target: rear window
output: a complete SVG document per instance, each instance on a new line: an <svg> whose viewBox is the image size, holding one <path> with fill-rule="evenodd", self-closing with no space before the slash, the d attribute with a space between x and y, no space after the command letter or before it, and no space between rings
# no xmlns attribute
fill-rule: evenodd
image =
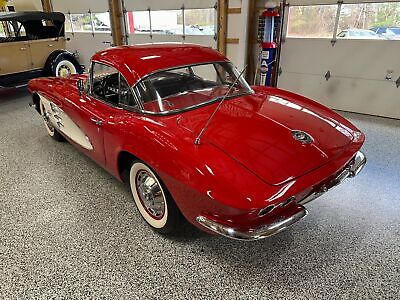
<svg viewBox="0 0 400 300"><path fill-rule="evenodd" d="M134 91L137 97L140 101L144 111L155 113L175 112L187 109L223 98L226 93L228 97L233 97L251 92L251 89L243 77L238 78L239 74L231 64L227 62L219 62L217 63L209 63L197 65L192 65L168 70L160 71L149 76L142 80L134 87ZM235 83L232 88L230 86Z"/></svg>

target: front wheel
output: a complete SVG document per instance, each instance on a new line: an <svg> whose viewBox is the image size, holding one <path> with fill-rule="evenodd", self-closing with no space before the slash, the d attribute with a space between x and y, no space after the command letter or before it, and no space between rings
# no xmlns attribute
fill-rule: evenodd
<svg viewBox="0 0 400 300"><path fill-rule="evenodd" d="M140 213L146 222L156 231L163 234L173 234L178 232L184 222L184 219L168 191L156 174L145 163L138 161L134 161L131 166L129 180L132 193L135 203Z"/></svg>

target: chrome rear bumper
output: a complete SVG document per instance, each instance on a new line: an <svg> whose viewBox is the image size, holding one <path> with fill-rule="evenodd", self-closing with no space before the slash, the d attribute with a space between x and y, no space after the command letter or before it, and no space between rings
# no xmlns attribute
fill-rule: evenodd
<svg viewBox="0 0 400 300"><path fill-rule="evenodd" d="M244 231L239 230L216 222L204 216L199 216L196 218L197 222L198 222L206 228L216 233L233 239L244 240L248 241L262 239L271 236L280 232L284 230L304 217L308 214L307 210L302 206L298 206L296 212L289 216L281 217L278 216L275 220L270 223L264 225L255 229L251 229Z"/></svg>
<svg viewBox="0 0 400 300"><path fill-rule="evenodd" d="M344 169L332 180L322 185L315 189L307 196L298 202L299 204L303 205L317 198L331 189L336 186L342 183L345 179L354 177L359 174L365 165L367 160L363 152L358 151L354 157Z"/></svg>
<svg viewBox="0 0 400 300"><path fill-rule="evenodd" d="M223 236L234 239L250 241L262 239L273 235L279 233L306 216L308 212L303 204L310 202L344 181L347 178L351 178L357 175L365 165L367 160L364 154L359 150L354 157L337 176L333 179L313 190L309 195L297 202L297 206L292 211L289 215L277 216L271 222L254 229L243 230L225 225L217 222L205 216L201 215L196 218L197 222L209 230Z"/></svg>

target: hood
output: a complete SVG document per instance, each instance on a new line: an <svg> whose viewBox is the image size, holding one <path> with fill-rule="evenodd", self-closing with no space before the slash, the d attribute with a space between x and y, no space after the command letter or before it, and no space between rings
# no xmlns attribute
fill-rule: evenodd
<svg viewBox="0 0 400 300"><path fill-rule="evenodd" d="M312 101L308 99L309 103L299 101L289 96L268 94L264 92L256 92L255 94L226 100L222 105L202 137L201 142L211 144L227 154L269 184L278 185L307 173L321 166L341 153L352 140L351 130L340 122L342 118L328 109L314 105ZM178 125L197 135L216 106L216 104L182 114L178 121ZM293 130L300 130L312 137L312 141L307 144L302 143L293 137ZM304 98L298 95L299 99Z"/></svg>

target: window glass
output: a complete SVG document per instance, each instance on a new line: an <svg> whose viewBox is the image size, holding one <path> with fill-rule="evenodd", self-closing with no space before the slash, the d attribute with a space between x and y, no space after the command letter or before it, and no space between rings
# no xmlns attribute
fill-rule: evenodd
<svg viewBox="0 0 400 300"><path fill-rule="evenodd" d="M149 12L147 11L137 11L133 12L127 12L127 21L128 33L133 34L133 33L138 34L145 34L145 33L149 34L150 32L150 25Z"/></svg>
<svg viewBox="0 0 400 300"><path fill-rule="evenodd" d="M225 62L223 63L210 63L201 65L177 68L170 70L166 70L155 73L147 77L141 81L135 86L134 91L140 101L141 101L145 111L157 113L161 112L178 111L191 107L220 99L229 92L228 98L251 92L250 87L242 77L237 80L235 86L230 90L230 84L237 79L238 73L230 63Z"/></svg>
<svg viewBox="0 0 400 300"><path fill-rule="evenodd" d="M185 14L185 35L215 35L215 9L211 8L209 9L190 9L184 10Z"/></svg>
<svg viewBox="0 0 400 300"><path fill-rule="evenodd" d="M71 14L71 18L74 32L90 32L92 31L92 27L91 23L90 14L86 13L88 14Z"/></svg>
<svg viewBox="0 0 400 300"><path fill-rule="evenodd" d="M137 103L134 98L131 90L128 84L123 76L120 76L120 88L119 90L120 94L120 98L119 103L135 108L139 108L138 107Z"/></svg>
<svg viewBox="0 0 400 300"><path fill-rule="evenodd" d="M3 22L0 22L0 37L6 37L6 33L5 32Z"/></svg>
<svg viewBox="0 0 400 300"><path fill-rule="evenodd" d="M342 38L357 39L383 39L400 40L400 2L395 2L391 3L369 3L347 4L343 4L341 10L339 21L338 37Z"/></svg>
<svg viewBox="0 0 400 300"><path fill-rule="evenodd" d="M113 67L98 63L93 63L92 68L92 94L95 98L114 104L118 104L119 96L119 74L117 70Z"/></svg>
<svg viewBox="0 0 400 300"><path fill-rule="evenodd" d="M26 35L25 27L19 22L17 22L17 32L15 32L19 35L17 36L23 37L27 36Z"/></svg>
<svg viewBox="0 0 400 300"><path fill-rule="evenodd" d="M165 10L163 11L151 11L151 20L152 30L153 34L163 34L178 35L182 35L183 29L183 25L182 10Z"/></svg>
<svg viewBox="0 0 400 300"><path fill-rule="evenodd" d="M105 13L92 13L92 18L95 32L111 32L111 30L110 17L108 12L103 12Z"/></svg>
<svg viewBox="0 0 400 300"><path fill-rule="evenodd" d="M335 21L337 12L337 5L315 5L313 6L293 6L289 8L287 36L292 37L324 38L332 38L334 30Z"/></svg>
<svg viewBox="0 0 400 300"><path fill-rule="evenodd" d="M72 26L69 15L65 15L65 32L72 32Z"/></svg>
<svg viewBox="0 0 400 300"><path fill-rule="evenodd" d="M185 35L215 35L215 9L211 8L209 9L188 9L184 10L185 15L183 19L183 10L168 10L150 11L152 32L154 34L183 35L183 22L185 22ZM135 33L138 34L142 33L149 34L150 32L150 26L149 11L138 11L136 12L127 12L127 22L128 32L131 34Z"/></svg>
<svg viewBox="0 0 400 300"><path fill-rule="evenodd" d="M215 68L213 64L203 64L205 65L200 65L194 66L191 68L194 74L194 75L209 81L212 82L216 83L217 81L217 74Z"/></svg>

